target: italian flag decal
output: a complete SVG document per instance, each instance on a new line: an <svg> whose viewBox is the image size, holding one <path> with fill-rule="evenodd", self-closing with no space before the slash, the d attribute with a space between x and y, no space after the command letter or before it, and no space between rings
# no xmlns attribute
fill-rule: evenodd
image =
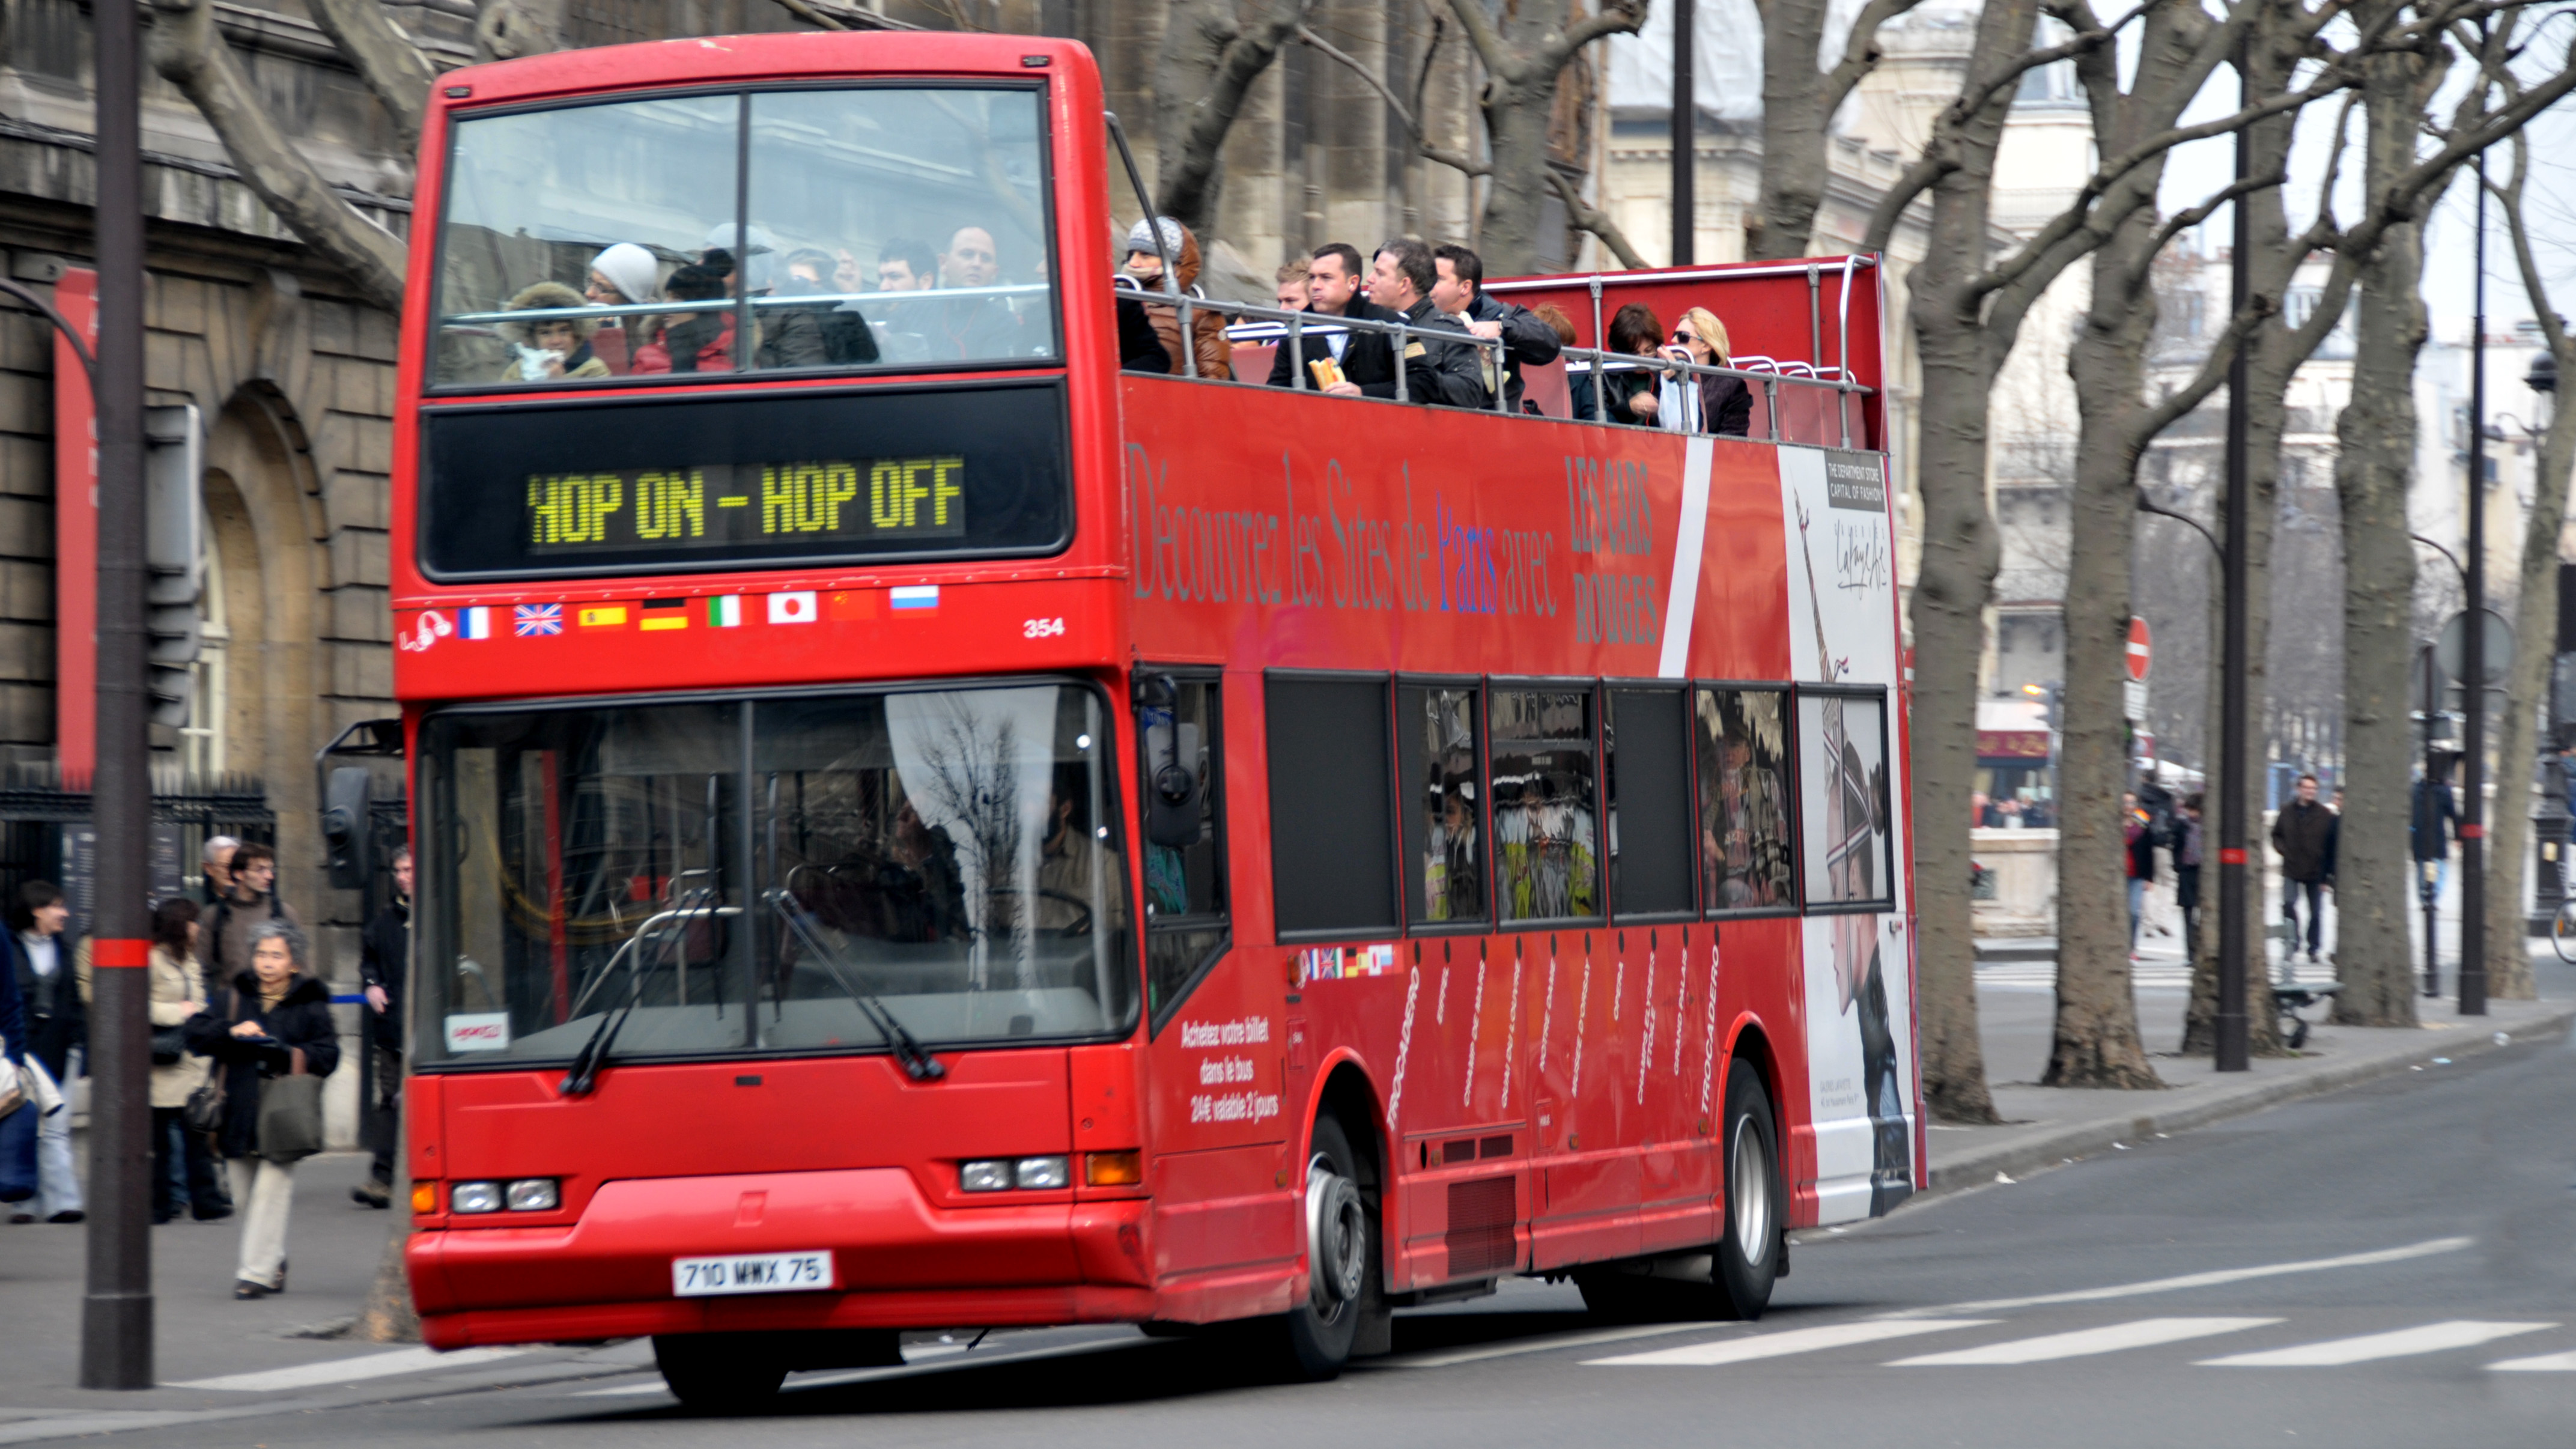
<svg viewBox="0 0 2576 1449"><path fill-rule="evenodd" d="M740 627L741 621L741 596L714 596L707 599L707 621L710 627L723 628Z"/></svg>

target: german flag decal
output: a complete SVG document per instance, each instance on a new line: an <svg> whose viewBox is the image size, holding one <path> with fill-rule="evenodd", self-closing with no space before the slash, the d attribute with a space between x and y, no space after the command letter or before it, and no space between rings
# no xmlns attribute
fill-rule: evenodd
<svg viewBox="0 0 2576 1449"><path fill-rule="evenodd" d="M642 602L639 618L639 627L646 632L687 629L690 623L689 600L682 598L649 599Z"/></svg>

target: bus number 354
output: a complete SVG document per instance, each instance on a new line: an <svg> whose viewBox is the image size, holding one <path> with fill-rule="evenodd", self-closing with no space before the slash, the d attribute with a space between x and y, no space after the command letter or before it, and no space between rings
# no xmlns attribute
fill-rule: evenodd
<svg viewBox="0 0 2576 1449"><path fill-rule="evenodd" d="M1030 618L1023 622L1023 637L1029 639L1063 636L1066 632L1065 620L1061 617L1048 618Z"/></svg>

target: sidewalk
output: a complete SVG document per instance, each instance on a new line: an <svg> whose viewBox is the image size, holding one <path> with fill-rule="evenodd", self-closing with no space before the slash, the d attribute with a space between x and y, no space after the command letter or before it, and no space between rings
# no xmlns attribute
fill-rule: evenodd
<svg viewBox="0 0 2576 1449"><path fill-rule="evenodd" d="M2031 962L2017 950L2003 957L1979 956L1978 1000L1988 1079L2003 1126L1971 1127L1933 1123L1927 1136L1934 1194L2117 1149L2116 1145L2185 1129L2409 1069L2441 1070L2443 1061L2562 1035L2576 1019L2576 968L2561 964L2545 944L2533 943L2540 1001L2491 1001L2486 1017L2460 1018L2455 1010L2455 978L2446 957L2441 1000L2417 999L2421 1025L2411 1030L2318 1025L2298 1058L2255 1059L2246 1073L2218 1074L2209 1058L2176 1056L2187 997L2188 968L2175 948L2149 941L2137 965L2139 1022L2155 1068L2168 1090L2127 1092L2038 1087L2051 1047L2054 1009L2051 962ZM2299 967L2299 980L2332 979L2331 963ZM2327 1012L2320 1008L2304 1014L2321 1024Z"/></svg>

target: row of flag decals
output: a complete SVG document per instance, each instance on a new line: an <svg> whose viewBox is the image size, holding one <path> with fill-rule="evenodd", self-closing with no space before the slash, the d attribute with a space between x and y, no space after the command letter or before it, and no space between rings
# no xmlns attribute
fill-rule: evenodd
<svg viewBox="0 0 2576 1449"><path fill-rule="evenodd" d="M643 632L683 631L699 620L708 628L740 628L748 617L763 618L771 625L810 624L827 617L837 622L879 618L880 605L894 613L918 614L939 609L941 589L935 584L878 590L786 591L751 597L759 602L747 611L745 595L650 599L634 604L522 604L510 608L511 633L522 638L563 636L568 624L582 629L625 628L631 622ZM456 634L464 640L492 639L495 607L471 606L454 610Z"/></svg>

